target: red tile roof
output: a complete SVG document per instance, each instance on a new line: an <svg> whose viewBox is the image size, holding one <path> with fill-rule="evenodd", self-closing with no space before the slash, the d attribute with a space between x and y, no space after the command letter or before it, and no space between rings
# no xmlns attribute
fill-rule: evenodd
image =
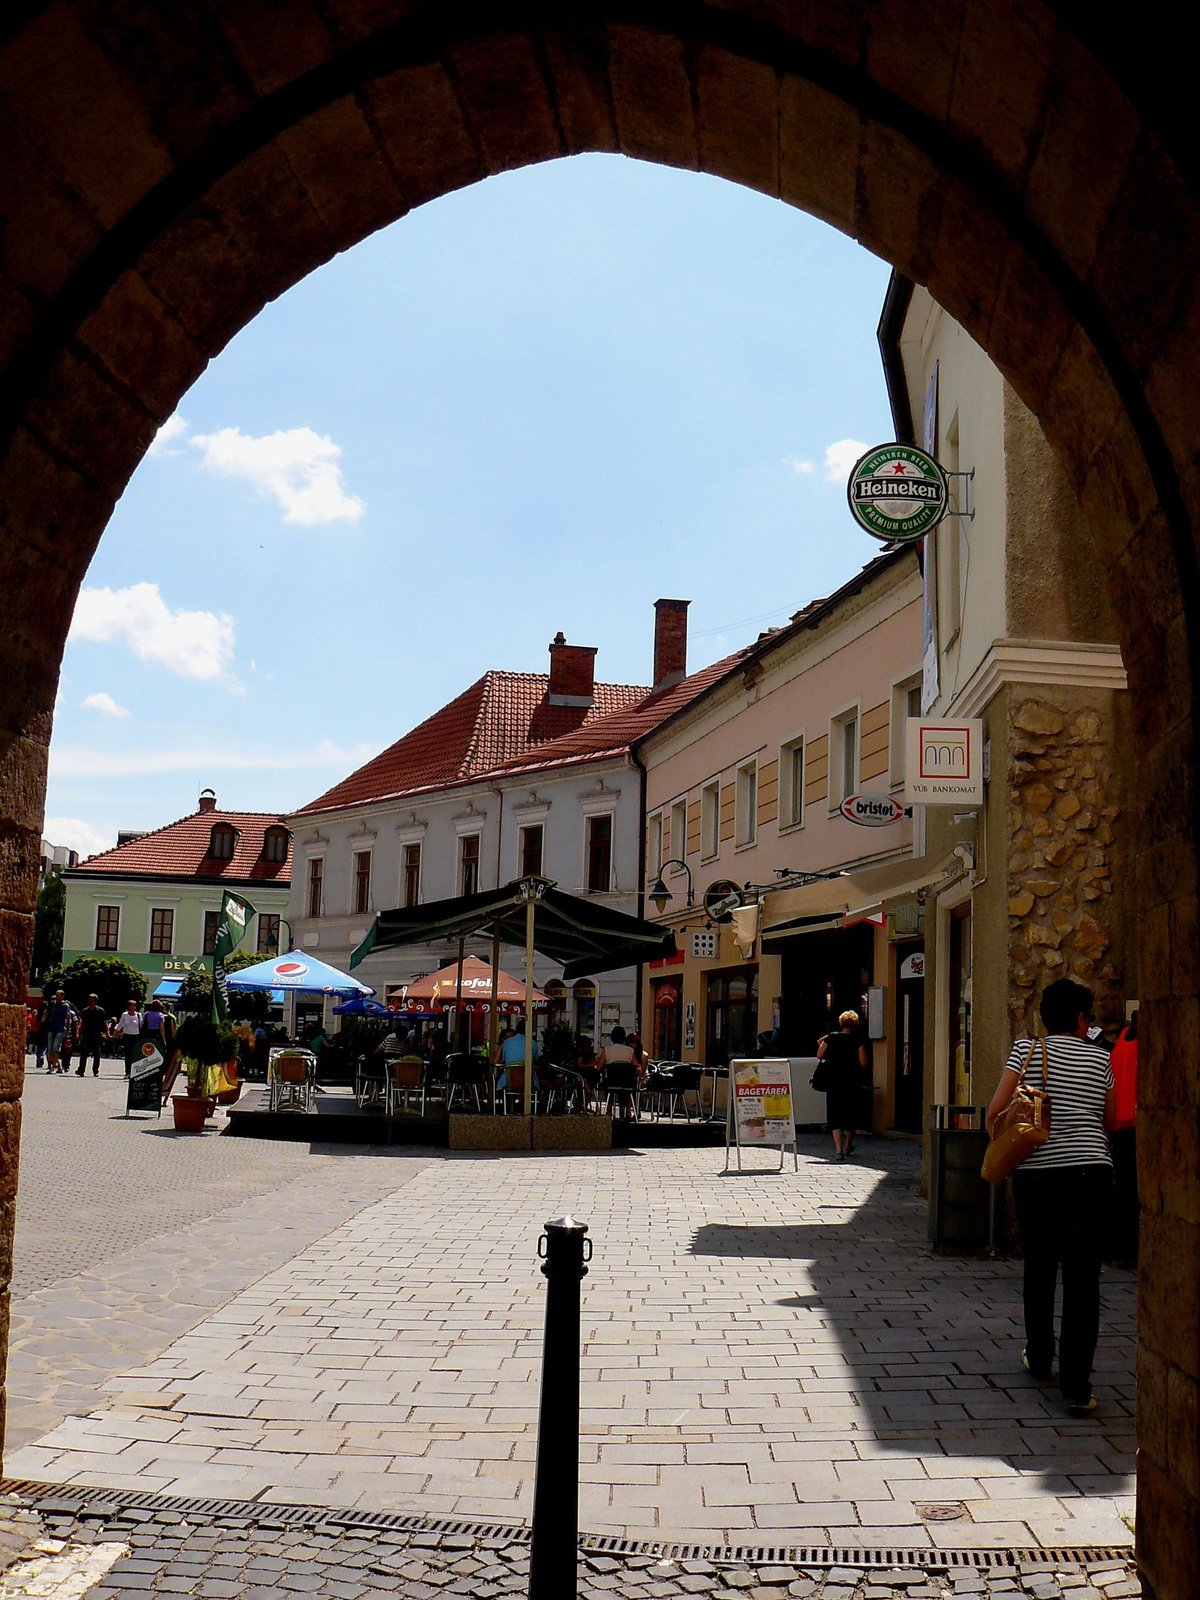
<svg viewBox="0 0 1200 1600"><path fill-rule="evenodd" d="M639 703L648 693L644 687L596 683L593 708L553 706L548 703L548 675L490 671L408 734L298 812L302 815L395 798L412 792L472 779L571 734L581 733L592 724Z"/></svg>
<svg viewBox="0 0 1200 1600"><path fill-rule="evenodd" d="M623 752L711 687L756 648L752 644L687 677L658 694L644 693L641 699L602 718L596 718L574 733L568 734L541 748L511 759L497 768L500 773L602 758Z"/></svg>
<svg viewBox="0 0 1200 1600"><path fill-rule="evenodd" d="M263 881L287 888L291 881L291 841L284 862L267 862L263 857L265 831L272 826L287 826L279 815L212 810L196 812L127 843L94 856L70 870L70 875L86 873L119 874L215 882L246 882ZM209 853L212 830L216 823L229 823L237 833L231 859L213 859Z"/></svg>

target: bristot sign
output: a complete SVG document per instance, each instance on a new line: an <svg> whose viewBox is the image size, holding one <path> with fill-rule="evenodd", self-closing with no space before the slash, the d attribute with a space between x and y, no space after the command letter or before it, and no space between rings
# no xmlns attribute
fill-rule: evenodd
<svg viewBox="0 0 1200 1600"><path fill-rule="evenodd" d="M983 804L983 722L979 719L908 718L906 726L906 800L926 805L951 804L971 806Z"/></svg>
<svg viewBox="0 0 1200 1600"><path fill-rule="evenodd" d="M904 814L904 806L890 796L870 793L860 793L847 796L839 807L841 814L850 821L862 826L875 827L888 826L900 820Z"/></svg>
<svg viewBox="0 0 1200 1600"><path fill-rule="evenodd" d="M946 516L948 508L948 481L942 468L932 456L915 446L896 442L875 446L861 457L849 475L847 493L850 510L861 527L874 537L886 542L912 542L926 535Z"/></svg>

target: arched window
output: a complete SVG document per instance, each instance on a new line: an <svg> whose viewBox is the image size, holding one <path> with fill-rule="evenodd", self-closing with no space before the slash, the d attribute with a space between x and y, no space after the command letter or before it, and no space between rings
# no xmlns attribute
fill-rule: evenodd
<svg viewBox="0 0 1200 1600"><path fill-rule="evenodd" d="M233 857L236 834L235 830L229 823L216 823L211 830L209 853L214 860L229 860Z"/></svg>
<svg viewBox="0 0 1200 1600"><path fill-rule="evenodd" d="M287 829L280 827L271 827L266 830L264 838L263 855L264 860L269 863L282 863L286 861L290 836Z"/></svg>

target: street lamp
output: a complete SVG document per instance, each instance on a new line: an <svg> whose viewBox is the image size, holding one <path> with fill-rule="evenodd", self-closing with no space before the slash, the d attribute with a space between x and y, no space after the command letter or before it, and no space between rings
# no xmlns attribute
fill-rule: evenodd
<svg viewBox="0 0 1200 1600"><path fill-rule="evenodd" d="M690 908L693 904L693 884L692 873L686 862L680 858L672 858L662 864L657 878L649 893L648 897L660 913L664 911L672 896L664 881L664 874L667 868L673 866L681 867L687 875L687 888L686 905Z"/></svg>

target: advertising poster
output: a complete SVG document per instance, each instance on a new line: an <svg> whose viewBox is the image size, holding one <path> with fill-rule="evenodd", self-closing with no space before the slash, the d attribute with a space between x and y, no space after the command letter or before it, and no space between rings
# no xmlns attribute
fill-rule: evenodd
<svg viewBox="0 0 1200 1600"><path fill-rule="evenodd" d="M795 1133L792 1109L790 1068L787 1058L754 1060L733 1060L730 1065L737 1143L743 1145L785 1146L794 1144Z"/></svg>
<svg viewBox="0 0 1200 1600"><path fill-rule="evenodd" d="M151 1042L147 1041L141 1045L140 1053L134 1060L127 1085L127 1098L126 1115L135 1110L153 1111L158 1114L162 1107L164 1062L162 1055Z"/></svg>

